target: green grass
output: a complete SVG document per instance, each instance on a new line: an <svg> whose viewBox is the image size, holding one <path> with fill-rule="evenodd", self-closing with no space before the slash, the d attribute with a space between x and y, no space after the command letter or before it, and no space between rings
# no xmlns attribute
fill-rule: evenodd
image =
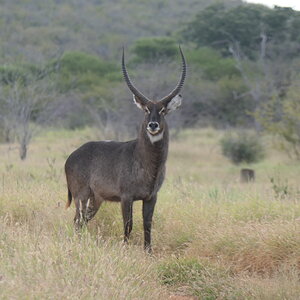
<svg viewBox="0 0 300 300"><path fill-rule="evenodd" d="M212 129L183 131L170 145L170 154L167 166L167 177L159 196L154 216L153 233L154 254L150 256L144 253L141 210L141 202L134 203L134 226L129 246L125 247L122 242L122 218L119 204L106 202L79 238L73 231L74 206L64 210L67 194L63 166L67 155L84 142L95 138L93 131L87 128L81 131L49 131L37 138L30 146L28 158L24 163L19 160L17 150L7 145L0 146L0 299L169 299L179 299L185 295L199 299L299 299L300 291L299 277L300 265L300 189L298 185L300 178L300 164L288 160L269 145L266 160L252 166L256 171L256 183L242 184L239 180L239 167L231 165L221 154L219 141L223 133Z"/></svg>

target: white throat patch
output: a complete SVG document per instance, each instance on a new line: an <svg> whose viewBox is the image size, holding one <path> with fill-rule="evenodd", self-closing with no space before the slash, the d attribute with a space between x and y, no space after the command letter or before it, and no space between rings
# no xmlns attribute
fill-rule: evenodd
<svg viewBox="0 0 300 300"><path fill-rule="evenodd" d="M156 142L160 141L163 137L164 132L163 131L160 133L156 135L151 135L147 130L147 134L149 138L151 143L154 144Z"/></svg>

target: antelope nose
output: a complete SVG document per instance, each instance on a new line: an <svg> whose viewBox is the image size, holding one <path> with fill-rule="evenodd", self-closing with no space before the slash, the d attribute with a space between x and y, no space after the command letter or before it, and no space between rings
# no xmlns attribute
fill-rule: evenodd
<svg viewBox="0 0 300 300"><path fill-rule="evenodd" d="M149 122L148 125L149 128L153 131L157 130L159 127L159 126L158 122Z"/></svg>

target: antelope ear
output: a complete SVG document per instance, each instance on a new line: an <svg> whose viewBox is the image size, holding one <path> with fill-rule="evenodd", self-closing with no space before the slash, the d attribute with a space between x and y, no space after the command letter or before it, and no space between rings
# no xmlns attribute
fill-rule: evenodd
<svg viewBox="0 0 300 300"><path fill-rule="evenodd" d="M182 101L182 96L179 94L177 95L169 101L166 107L166 112L168 113L175 110L181 105Z"/></svg>
<svg viewBox="0 0 300 300"><path fill-rule="evenodd" d="M133 96L133 100L136 105L139 109L144 110L144 107L142 103L139 98L134 95Z"/></svg>

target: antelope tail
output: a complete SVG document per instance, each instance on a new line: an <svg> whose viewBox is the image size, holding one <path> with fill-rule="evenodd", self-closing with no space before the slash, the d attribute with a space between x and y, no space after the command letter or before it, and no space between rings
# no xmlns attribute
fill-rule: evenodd
<svg viewBox="0 0 300 300"><path fill-rule="evenodd" d="M70 190L68 187L68 200L66 204L66 209L71 205L72 199L72 195Z"/></svg>

